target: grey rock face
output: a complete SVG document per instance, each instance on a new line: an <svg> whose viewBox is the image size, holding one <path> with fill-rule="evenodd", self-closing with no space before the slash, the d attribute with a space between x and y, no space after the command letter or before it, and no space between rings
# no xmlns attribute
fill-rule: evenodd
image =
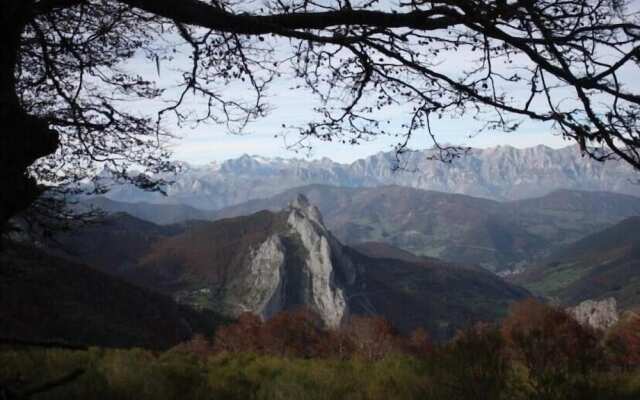
<svg viewBox="0 0 640 400"><path fill-rule="evenodd" d="M230 307L230 312L237 315L242 312L252 312L266 318L286 309L305 306L316 312L327 326L337 327L348 312L344 292L337 277L337 270L343 268L350 269L350 264L342 255L341 246L324 225L319 211L301 194L286 210L287 230L271 236L256 249L252 250L244 272L226 291L234 294L225 301ZM348 271L339 275L349 275Z"/></svg>
<svg viewBox="0 0 640 400"><path fill-rule="evenodd" d="M252 251L246 274L233 286L237 286L230 292L238 294L238 298L229 302L232 314L239 314L243 312L251 312L266 318L270 317L282 310L284 301L283 294L284 274L286 251L280 235L274 234L261 244L259 248Z"/></svg>
<svg viewBox="0 0 640 400"><path fill-rule="evenodd" d="M310 307L318 312L321 317L328 326L337 326L346 313L346 304L342 288L337 287L336 278L336 260L333 256L332 247L335 247L337 242L333 241L334 246L331 245L331 235L324 226L319 212L316 207L310 206L306 198L301 196L291 205L289 216L287 221L291 229L300 239L307 255L303 266L304 274L308 279L305 289L305 296Z"/></svg>
<svg viewBox="0 0 640 400"><path fill-rule="evenodd" d="M475 149L468 155L450 164L429 160L432 150L417 151L405 153L402 160L403 170L394 171L397 162L394 153L381 153L347 164L336 163L328 159L316 160L269 158L247 155L218 164L196 167L187 166L179 176L169 178L174 184L167 188L167 196L143 192L127 186L116 186L107 196L114 200L132 202L142 201L169 204L182 204L205 210L215 210L254 199L268 197L288 189L309 184L322 184L351 187L372 187L392 184L422 189L464 194L498 200L513 200L541 196L558 189L571 189L608 191L636 195L640 194L640 185L630 185L630 181L638 181L638 174L626 164L614 161L600 163L581 156L579 149L575 146L559 149L543 146L521 149L505 146L486 149Z"/></svg>
<svg viewBox="0 0 640 400"><path fill-rule="evenodd" d="M619 318L616 301L614 298L608 298L601 300L586 300L574 307L568 309L567 311L576 318L577 321L584 325L589 326L595 329L603 330L608 328L615 324Z"/></svg>

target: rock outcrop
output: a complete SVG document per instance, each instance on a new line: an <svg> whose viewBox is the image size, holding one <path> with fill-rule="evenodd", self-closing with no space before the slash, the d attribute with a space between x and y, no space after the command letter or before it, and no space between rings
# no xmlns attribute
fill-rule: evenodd
<svg viewBox="0 0 640 400"><path fill-rule="evenodd" d="M271 236L256 249L251 251L247 274L236 284L230 293L239 293L228 303L232 314L238 314L242 312L251 312L268 318L282 310L284 301L284 283L286 250L281 238L277 233Z"/></svg>
<svg viewBox="0 0 640 400"><path fill-rule="evenodd" d="M470 314L461 310L458 295L489 299L498 307L505 307L509 300L525 297L527 292L510 287L490 273L447 265L437 260L416 257L408 262L391 258L372 258L341 244L325 226L320 212L304 195L298 195L278 216L282 222L274 233L251 251L246 263L248 273L235 273L240 284L226 288L225 292L233 294L224 302L243 305L234 311L250 311L268 318L280 311L305 307L315 312L328 327L338 327L350 314L386 316L400 331L409 332L418 326L427 327L436 338L446 338L463 325ZM495 318L491 311L476 309L473 318Z"/></svg>
<svg viewBox="0 0 640 400"><path fill-rule="evenodd" d="M305 197L299 196L281 211L260 211L250 215L221 219L213 222L196 221L180 226L162 228L150 223L101 225L96 232L85 231L66 241L69 252L89 264L122 278L170 295L180 303L230 316L236 316L244 312L255 313L266 319L280 312L306 308L316 313L326 326L336 327L352 315L381 316L387 319L402 333L408 333L419 327L427 329L434 339L448 339L458 330L475 321L491 321L503 315L510 303L528 296L527 292L477 268L457 267L433 258L413 257L394 258L397 251L383 251L383 256L368 255L340 243L325 226L322 215ZM86 246L100 241L100 248ZM112 217L120 221L124 216Z"/></svg>
<svg viewBox="0 0 640 400"><path fill-rule="evenodd" d="M323 224L321 214L315 206L310 205L306 197L300 195L290 206L288 210L289 214L287 221L293 234L299 239L304 249L305 256L302 268L304 297L308 306L319 313L326 324L330 326L338 326L347 311L343 290L339 287L336 276L340 261L334 254L340 246Z"/></svg>
<svg viewBox="0 0 640 400"><path fill-rule="evenodd" d="M234 315L245 311L253 312L267 318L280 311L302 306L307 307L317 313L327 326L337 327L348 312L344 292L338 276L353 276L353 271L338 272L344 268L349 269L349 263L341 256L342 252L341 245L331 234L324 225L321 213L301 194L282 213L282 217L286 219L286 228L271 235L255 249L251 249L246 265L246 273L233 280L231 293L231 297L225 300Z"/></svg>
<svg viewBox="0 0 640 400"><path fill-rule="evenodd" d="M604 330L612 326L618 321L619 317L617 310L617 304L615 298L608 298L601 300L586 300L578 304L577 306L569 308L567 311L576 318L577 321L584 325L589 326L595 329Z"/></svg>

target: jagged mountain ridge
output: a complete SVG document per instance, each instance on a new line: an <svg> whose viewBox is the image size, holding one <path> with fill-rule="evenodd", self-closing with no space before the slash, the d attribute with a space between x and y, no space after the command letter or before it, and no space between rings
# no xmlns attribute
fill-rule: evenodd
<svg viewBox="0 0 640 400"><path fill-rule="evenodd" d="M75 247L95 237L116 238L109 231L120 224L104 225L105 232L78 231L60 240L70 253L92 258L97 267L133 281L170 294L181 302L233 315L249 311L268 317L277 312L305 306L317 312L327 325L335 326L352 314L374 314L386 317L402 330L407 331L420 326L428 328L436 338L445 338L454 333L456 329L474 321L496 319L505 312L510 302L529 295L525 290L512 286L490 273L471 268L454 267L438 260L422 258L397 259L398 250L383 250L390 258L373 257L341 244L326 227L320 212L303 197L299 197L283 210L275 212L263 211L247 216L182 225L173 232L164 232L149 243L144 240L153 236L140 231L138 237L144 246L129 242L126 247L145 250L139 253L129 253L121 266L111 258L101 260L94 255L80 252ZM118 254L121 241L114 240L101 245Z"/></svg>
<svg viewBox="0 0 640 400"><path fill-rule="evenodd" d="M562 189L597 190L640 195L640 186L629 183L638 180L638 174L624 163L615 161L600 163L581 156L577 146L555 149L540 145L524 149L502 146L485 149L474 149L465 157L455 160L451 164L430 160L433 150L415 151L402 154L401 169L396 172L397 160L394 152L379 153L349 164L337 163L327 158L315 160L272 158L244 155L238 158L198 167L184 164L184 171L176 177L168 177L176 183L167 188L167 196L143 192L126 185L114 187L107 196L114 200L129 202L145 202L167 204L181 204L205 210L215 210L244 202L248 200L268 197L288 189L309 184L322 184L349 187L375 187L383 185L397 185L429 190L463 194L497 200L514 200L545 195L553 190Z"/></svg>

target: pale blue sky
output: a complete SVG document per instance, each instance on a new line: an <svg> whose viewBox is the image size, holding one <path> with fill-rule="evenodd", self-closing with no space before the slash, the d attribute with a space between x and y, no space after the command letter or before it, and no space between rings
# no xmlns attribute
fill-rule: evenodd
<svg viewBox="0 0 640 400"><path fill-rule="evenodd" d="M286 79L274 82L268 94L271 110L269 116L251 124L243 135L228 134L225 127L213 124L179 127L167 122L166 127L180 139L172 140L170 147L173 151L175 159L195 164L202 164L234 158L244 154L249 154L270 157L310 157L315 158L328 157L339 162L350 162L379 152L392 150L398 139L385 137L355 146L336 143L310 142L313 148L311 153L295 151L287 147L298 139L294 134L282 138L282 124L302 125L313 118L314 97L305 92L290 90L294 82ZM458 119L449 119L445 116L442 120L433 121L432 127L440 142L483 148L499 145L509 145L522 148L542 144L552 147L563 147L573 143L553 134L551 125L526 120L515 133L485 132L470 138L480 125L469 116ZM148 79L155 79L162 85L173 85L181 79L171 69L187 63L186 58L181 59L180 51L173 62L161 65L161 76L157 77L156 64L137 56L129 66ZM450 54L437 66L447 71L463 69L470 54L456 53ZM380 119L396 122L404 119L410 110L409 104L406 108L399 107L380 115ZM408 146L414 149L430 148L432 144L426 132L416 134ZM243 98L243 89L232 87L217 87L216 91L239 98ZM521 87L516 90L507 89L515 99L526 98L527 93L518 93ZM145 112L153 111L154 104L140 103L141 109ZM201 105L192 102L192 107L197 110Z"/></svg>
<svg viewBox="0 0 640 400"><path fill-rule="evenodd" d="M204 164L214 161L221 161L247 154L283 158L302 157L319 158L327 157L340 162L350 162L383 151L390 151L397 142L394 138L382 137L356 146L316 141L309 142L312 146L312 152L301 151L297 152L289 147L299 138L294 134L280 135L285 133L281 127L282 123L302 125L313 118L314 98L305 92L291 90L286 82L278 82L271 87L268 100L271 110L268 116L255 122L248 127L244 135L229 134L224 126L212 124L202 124L195 127L189 126L179 127L169 123L165 125L180 139L173 140L171 144L175 159L195 164ZM543 144L553 147L562 147L572 144L551 133L551 126L527 120L515 133L491 132L484 132L473 137L469 137L480 125L469 116L458 119L445 118L433 121L433 129L441 143L450 143L482 148L500 145L509 145L517 147L528 147ZM424 131L414 136L409 145L414 149L430 148L433 144ZM381 119L400 120L410 112L410 105L379 115ZM154 65L138 58L136 68L146 76L156 74ZM171 82L170 73L163 67L162 82ZM192 104L193 108L198 109L198 104ZM236 89L227 89L233 94ZM150 104L144 104L145 110Z"/></svg>
<svg viewBox="0 0 640 400"><path fill-rule="evenodd" d="M267 118L255 124L243 136L226 133L223 127L212 125L202 125L194 129L185 128L174 130L182 139L174 141L172 148L176 159L198 164L224 160L247 154L271 157L307 157L316 158L327 157L340 162L350 162L379 152L392 150L396 142L391 138L380 138L356 146L334 143L313 142L311 154L291 150L286 146L296 140L295 136L274 138L274 133L279 133L282 119L294 114L304 117L308 110L300 97L300 103L295 105L279 107ZM513 133L485 132L471 138L467 136L477 124L466 119L450 120L444 119L434 127L441 142L467 145L481 148L502 145L510 145L516 147L529 147L541 144L553 147L563 147L572 143L550 133L551 129L547 126L530 122L523 124L519 130ZM415 149L423 149L433 146L425 134L414 137L410 146Z"/></svg>

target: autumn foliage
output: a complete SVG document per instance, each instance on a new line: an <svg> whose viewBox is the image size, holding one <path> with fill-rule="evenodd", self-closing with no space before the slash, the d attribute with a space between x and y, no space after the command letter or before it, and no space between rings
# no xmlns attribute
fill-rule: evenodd
<svg viewBox="0 0 640 400"><path fill-rule="evenodd" d="M583 326L564 310L532 300L526 300L511 307L510 315L502 322L502 334L508 345L514 361L524 365L528 374L528 381L536 397L540 399L568 398L573 394L589 390L592 373L600 367L603 361L603 352L597 332L591 328Z"/></svg>
<svg viewBox="0 0 640 400"><path fill-rule="evenodd" d="M640 317L634 315L625 319L606 334L582 325L562 309L531 299L512 305L508 316L499 324L479 323L459 332L447 343L434 343L425 329L418 329L408 334L399 334L388 321L376 316L351 316L337 329L326 329L318 317L308 310L281 313L266 322L251 314L242 314L235 323L219 329L209 343L203 347L202 338L196 338L188 346L203 354L244 354L249 353L287 358L353 360L375 363L399 355L427 362L430 378L423 383L432 397L464 400L476 398L501 399L516 389L523 398L538 399L597 398L603 389L598 386L602 375L609 376L617 370L629 371L640 366Z"/></svg>
<svg viewBox="0 0 640 400"><path fill-rule="evenodd" d="M582 325L562 309L546 305L534 300L526 300L514 305L508 318L503 321L502 326L503 335L509 344L516 357L524 362L533 373L538 374L549 372L559 373L563 370L574 372L585 371L596 363L601 355L598 346L599 339L596 331Z"/></svg>
<svg viewBox="0 0 640 400"><path fill-rule="evenodd" d="M608 333L606 339L607 350L609 351L609 356L616 365L624 369L632 369L640 367L640 316L634 313L630 313L611 329Z"/></svg>
<svg viewBox="0 0 640 400"><path fill-rule="evenodd" d="M56 379L62 372L79 367L87 371L77 382L41 398L52 399L83 398L112 399L272 399L319 399L542 400L623 400L640 398L640 317L631 313L607 332L599 332L580 324L561 309L529 300L514 305L506 318L499 324L479 323L459 332L447 343L434 343L424 329L401 335L383 318L372 316L350 316L338 329L327 329L316 315L305 309L279 314L266 321L252 314L241 314L234 323L220 328L211 337L199 336L165 353L159 353L137 349L125 350L92 349L86 352L56 350L42 353L0 348L0 382L12 382L17 373L26 374L23 381L29 383ZM18 382L9 384L10 389L19 391L30 386Z"/></svg>
<svg viewBox="0 0 640 400"><path fill-rule="evenodd" d="M211 339L198 336L179 347L204 356L222 353L254 353L281 357L350 359L355 358L371 361L380 360L392 354L403 354L421 358L434 357L436 353L449 352L448 363L458 354L464 366L479 365L481 370L497 373L508 363L516 363L525 367L534 384L546 385L549 380L580 376L586 379L591 370L608 365L632 368L640 365L640 317L631 317L615 326L605 337L602 333L582 325L562 309L533 300L526 300L512 306L509 315L499 324L478 324L459 332L450 342L438 345L434 343L426 330L419 328L407 334L399 334L389 322L379 316L349 316L338 329L324 327L321 319L308 309L283 312L266 321L250 313L241 314L234 323L219 328Z"/></svg>
<svg viewBox="0 0 640 400"><path fill-rule="evenodd" d="M396 353L409 354L420 357L425 357L433 350L433 344L429 335L424 329L419 329L406 336L399 336L390 323L381 317L354 316L349 318L340 329L326 329L317 315L305 308L294 311L280 313L268 320L264 321L254 314L244 313L239 316L235 323L219 328L211 341L199 335L179 346L179 349L197 354L204 357L224 352L231 353L255 353L282 357L347 359L353 357L370 361L379 360L390 354Z"/></svg>

